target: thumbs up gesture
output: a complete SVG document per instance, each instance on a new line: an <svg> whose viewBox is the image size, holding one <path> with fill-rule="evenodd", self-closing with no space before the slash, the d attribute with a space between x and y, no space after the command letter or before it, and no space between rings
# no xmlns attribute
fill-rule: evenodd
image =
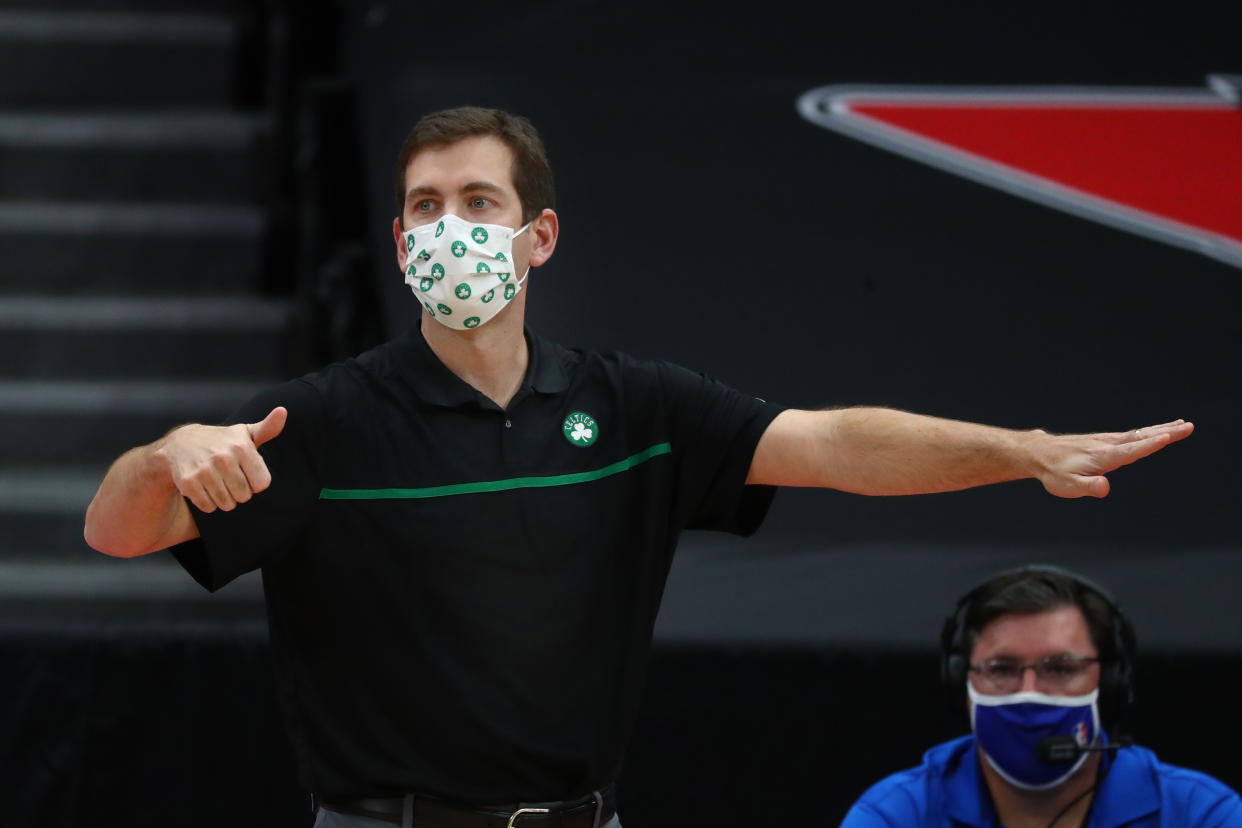
<svg viewBox="0 0 1242 828"><path fill-rule="evenodd" d="M228 426L185 425L169 433L154 454L166 462L173 483L179 492L203 512L212 512L218 509L228 511L271 486L271 475L258 449L263 444L279 436L287 421L287 409L277 406L261 422Z"/></svg>

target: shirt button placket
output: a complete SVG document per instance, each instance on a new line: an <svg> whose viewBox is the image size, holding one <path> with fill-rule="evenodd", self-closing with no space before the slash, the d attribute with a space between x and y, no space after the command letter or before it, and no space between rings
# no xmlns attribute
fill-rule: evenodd
<svg viewBox="0 0 1242 828"><path fill-rule="evenodd" d="M512 471L513 452L512 439L514 433L512 419L506 412L503 416L503 427L500 432L500 446L503 468L508 472Z"/></svg>

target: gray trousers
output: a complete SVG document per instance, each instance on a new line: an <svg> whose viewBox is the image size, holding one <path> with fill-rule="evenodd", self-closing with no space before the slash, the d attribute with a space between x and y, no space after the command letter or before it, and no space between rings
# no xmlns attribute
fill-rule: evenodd
<svg viewBox="0 0 1242 828"><path fill-rule="evenodd" d="M391 823L364 816L339 813L325 808L320 808L317 812L314 828L393 828ZM622 828L618 816L614 815L612 819L602 825L601 828ZM521 828L521 821L520 817L514 828Z"/></svg>

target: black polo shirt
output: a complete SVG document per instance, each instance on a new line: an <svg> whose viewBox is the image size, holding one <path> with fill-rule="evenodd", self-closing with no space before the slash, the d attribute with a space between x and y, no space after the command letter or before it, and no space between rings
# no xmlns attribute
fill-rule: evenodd
<svg viewBox="0 0 1242 828"><path fill-rule="evenodd" d="M524 383L505 411L450 372L415 331L360 356L262 393L242 407L229 422L257 422L278 404L290 411L283 433L260 449L272 474L271 488L230 512L194 513L202 538L174 548L177 559L202 584L213 591L246 571L262 567L279 697L305 786L323 796L384 795L413 790L473 803L568 799L601 787L616 775L638 709L653 626L678 534L687 526L751 534L762 520L775 490L744 485L755 446L779 408L671 364L566 349L526 332L532 357Z"/></svg>

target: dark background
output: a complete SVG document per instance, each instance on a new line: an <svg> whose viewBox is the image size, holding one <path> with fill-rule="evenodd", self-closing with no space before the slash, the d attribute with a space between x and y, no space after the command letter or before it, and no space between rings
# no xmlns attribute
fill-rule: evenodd
<svg viewBox="0 0 1242 828"><path fill-rule="evenodd" d="M553 260L530 276L529 322L558 341L675 360L771 400L798 407L877 404L1013 427L1065 431L1122 429L1184 417L1198 425L1193 439L1114 476L1108 500L1056 501L1030 481L952 495L880 500L818 491L782 490L759 537L746 543L690 535L670 580L645 709L622 790L628 824L765 824L789 819L834 824L849 801L882 774L916 763L923 748L962 729L943 709L935 676L935 632L957 595L992 571L1029 560L1053 560L1091 574L1119 592L1147 646L1138 679L1147 683L1137 734L1171 760L1206 767L1238 787L1242 771L1232 747L1209 758L1203 744L1242 735L1229 699L1242 690L1237 445L1241 278L1236 268L1036 205L828 132L799 118L794 103L809 88L845 83L1198 87L1209 73L1237 71L1242 9L1021 5L1002 12L984 6L948 11L911 3L813 5L776 0L741 10L713 5L565 3L407 9L358 3L349 9L345 63L358 81L373 233L390 331L412 325L418 311L391 263L392 160L408 127L423 112L466 103L500 107L529 116L545 136L558 184L562 236ZM1220 694L1186 709L1192 693Z"/></svg>
<svg viewBox="0 0 1242 828"><path fill-rule="evenodd" d="M1118 497L1102 503L1063 503L1035 496L1033 483L899 502L784 492L765 530L833 541L1141 544L1145 546L1218 545L1238 538L1231 507L1240 491L1230 433L1239 413L1237 360L1242 340L1235 313L1242 290L1238 269L1023 201L823 130L801 119L794 102L807 89L837 83L1153 85L1203 87L1204 76L1238 62L1237 28L1217 14L1031 8L1002 13L929 10L910 4L809 8L779 0L748 10L566 2L530 8L501 4L424 8L356 4L350 10L347 61L359 82L371 225L391 330L412 325L418 311L391 263L392 161L406 131L423 111L465 103L503 107L527 115L543 131L558 180L562 237L552 262L531 275L530 324L560 341L672 359L771 400L794 406L878 404L1013 427L1060 431L1117 430L1184 417L1197 423L1196 439L1114 479Z"/></svg>
<svg viewBox="0 0 1242 828"><path fill-rule="evenodd" d="M407 130L423 112L463 104L498 106L528 116L543 133L557 177L562 234L554 259L530 275L529 323L559 342L673 360L789 407L876 404L1018 428L1121 430L1183 417L1198 427L1190 440L1114 475L1108 500L1057 501L1031 480L951 495L876 500L830 492L783 490L758 536L748 541L691 532L672 570L657 633L644 709L619 789L625 826L836 824L852 801L881 776L917 763L924 749L965 730L946 710L937 680L936 634L957 597L990 572L1036 559L1068 565L1113 589L1136 622L1140 642L1137 738L1167 761L1203 769L1241 788L1242 535L1237 524L1241 272L1222 263L1039 206L848 139L802 120L795 100L814 86L848 83L1201 87L1208 73L1241 71L1242 6L1034 5L940 9L914 2L810 5L779 0L750 6L580 2L411 4L347 1L295 9L292 17L314 48L294 83L332 92L315 125L323 177L312 197L340 235L355 234L354 342L392 335L416 323L418 310L392 260L392 161ZM253 578L206 600L176 590L105 623L89 600L55 613L12 599L3 608L7 714L0 722L10 788L4 811L20 825L301 825L309 818L272 697L260 596Z"/></svg>

